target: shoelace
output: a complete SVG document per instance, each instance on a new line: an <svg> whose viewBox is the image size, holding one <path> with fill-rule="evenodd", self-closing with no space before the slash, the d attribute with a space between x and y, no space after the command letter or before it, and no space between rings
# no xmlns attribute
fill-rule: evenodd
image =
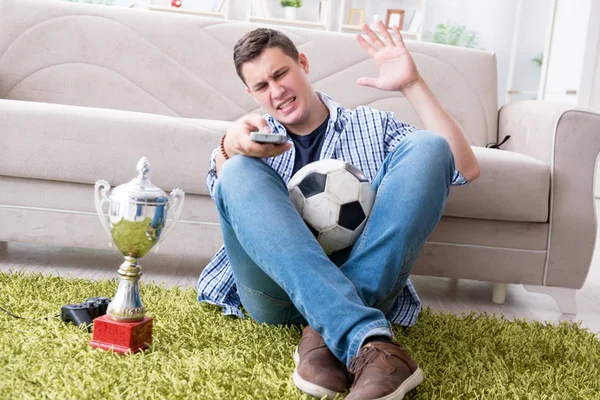
<svg viewBox="0 0 600 400"><path fill-rule="evenodd" d="M367 349L360 352L358 356L351 360L348 366L348 371L355 375L355 381L357 381L362 371L367 364L376 356L377 350L374 346L369 346Z"/></svg>

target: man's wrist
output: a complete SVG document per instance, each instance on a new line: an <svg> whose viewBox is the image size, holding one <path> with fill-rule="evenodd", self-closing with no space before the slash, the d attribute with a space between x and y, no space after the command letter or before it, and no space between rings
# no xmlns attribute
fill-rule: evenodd
<svg viewBox="0 0 600 400"><path fill-rule="evenodd" d="M404 87L399 91L406 97L412 96L415 93L422 90L426 85L426 84L423 78L419 75L417 79L416 79L408 85Z"/></svg>
<svg viewBox="0 0 600 400"><path fill-rule="evenodd" d="M227 151L225 146L226 134L225 134L221 137L220 144L220 152L224 159L227 160L231 157Z"/></svg>
<svg viewBox="0 0 600 400"><path fill-rule="evenodd" d="M223 136L222 149L221 153L225 152L227 156L226 160L227 159L231 158L234 156L240 154L233 149L232 149L230 141L232 139L228 137L226 133Z"/></svg>

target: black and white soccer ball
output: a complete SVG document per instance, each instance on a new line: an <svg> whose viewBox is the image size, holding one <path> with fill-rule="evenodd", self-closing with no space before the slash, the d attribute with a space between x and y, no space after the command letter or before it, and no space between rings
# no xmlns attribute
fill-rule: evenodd
<svg viewBox="0 0 600 400"><path fill-rule="evenodd" d="M329 159L313 162L303 167L292 177L288 184L289 197L304 220L327 254L340 250L354 244L364 228L375 198L375 192L365 175L357 168L352 165L340 160Z"/></svg>

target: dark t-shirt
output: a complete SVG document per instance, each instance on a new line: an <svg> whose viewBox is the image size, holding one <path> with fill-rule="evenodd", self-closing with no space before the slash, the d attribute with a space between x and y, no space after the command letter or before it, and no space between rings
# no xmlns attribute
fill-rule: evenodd
<svg viewBox="0 0 600 400"><path fill-rule="evenodd" d="M288 134L294 143L296 151L292 176L300 169L309 163L319 160L320 154L328 124L329 118L329 113L321 125L318 126L314 131L307 135L298 135L288 131Z"/></svg>

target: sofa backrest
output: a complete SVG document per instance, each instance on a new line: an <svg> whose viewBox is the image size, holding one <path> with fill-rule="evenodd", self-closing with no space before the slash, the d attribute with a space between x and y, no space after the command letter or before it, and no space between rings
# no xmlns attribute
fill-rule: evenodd
<svg viewBox="0 0 600 400"><path fill-rule="evenodd" d="M232 57L233 46L243 34L258 25L249 23L154 11L74 3L56 0L0 0L0 98L126 110L202 119L233 120L249 112L263 112L245 91L245 87L236 75ZM407 45L422 75L445 107L463 128L471 144L482 146L497 139L497 72L495 55L488 52L407 40ZM399 93L386 92L355 85L358 77L379 75L375 63L356 42L354 35L297 28L281 27L310 61L310 78L315 88L326 93L348 108L365 105L394 112L399 119L420 126L420 122L405 98Z"/></svg>

